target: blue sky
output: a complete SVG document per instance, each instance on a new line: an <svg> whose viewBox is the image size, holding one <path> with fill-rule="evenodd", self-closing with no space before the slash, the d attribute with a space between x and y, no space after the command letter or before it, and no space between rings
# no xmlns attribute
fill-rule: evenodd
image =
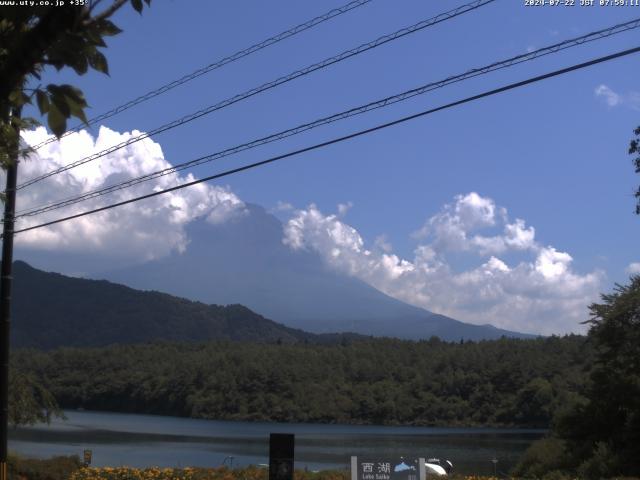
<svg viewBox="0 0 640 480"><path fill-rule="evenodd" d="M437 241L434 225L473 192L494 203L497 220L480 226L477 233L488 237L501 234L503 226L520 219L534 229L539 248L551 247L572 257L571 270L577 276L597 275L600 292L628 279L628 265L639 261L640 218L634 215L633 189L639 184L626 150L634 128L640 124L640 87L637 80L638 54L435 114L358 139L225 179L221 184L240 199L275 210L278 204L290 204L294 209L276 212L284 222L313 209L355 229L369 250L384 244L385 251L412 262L420 240L415 233L431 221L431 244ZM490 5L376 49L155 137L167 162L175 164L435 80L640 16L640 7L591 6L525 7L523 1L499 0ZM91 116L344 3L339 1L301 2L279 0L275 2L156 1L140 16L127 6L113 19L125 32L109 41L110 77L92 73L79 79L70 74L50 75L46 80L79 84L91 104ZM144 131L362 43L437 14L461 3L377 0L257 54L202 77L105 122L105 126L117 132ZM196 177L338 136L515 81L640 44L637 30L438 90L394 106L193 170ZM468 247L447 249L447 268L460 273L484 263L496 252ZM521 261L533 262L537 251L506 247L497 256L513 268ZM309 240L307 247L321 250L325 244ZM500 221L499 209L506 209L508 220ZM338 204L351 205L338 214Z"/></svg>

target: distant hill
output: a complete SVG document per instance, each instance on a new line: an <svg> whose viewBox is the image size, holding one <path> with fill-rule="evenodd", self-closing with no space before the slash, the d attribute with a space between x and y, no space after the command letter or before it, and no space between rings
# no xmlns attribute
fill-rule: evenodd
<svg viewBox="0 0 640 480"><path fill-rule="evenodd" d="M237 341L294 343L301 342L321 343L340 341L343 337L339 335L320 336L284 326L269 320L241 305L217 306L196 302L153 291L143 292L106 281L86 280L38 270L17 260L14 264L13 317L11 328L12 346L49 349L61 346L101 346L118 343L142 343L157 340L182 341L233 340Z"/></svg>
<svg viewBox="0 0 640 480"><path fill-rule="evenodd" d="M502 336L528 338L533 336L499 329L489 325L472 325L410 305L388 296L356 278L331 270L315 252L293 250L283 244L283 226L281 221L258 205L247 205L248 214L220 225L213 225L202 219L190 224L187 231L190 242L185 251L139 265L104 273L101 277L136 288L161 291L206 303L225 304L242 304L267 317L291 327L316 333L335 332L354 332L365 335L386 336L417 340L437 336L447 341L496 339Z"/></svg>

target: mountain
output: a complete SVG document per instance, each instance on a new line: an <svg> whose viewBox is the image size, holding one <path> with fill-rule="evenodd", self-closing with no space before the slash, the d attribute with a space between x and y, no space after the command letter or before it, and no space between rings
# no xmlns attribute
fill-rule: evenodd
<svg viewBox="0 0 640 480"><path fill-rule="evenodd" d="M203 219L190 223L187 231L190 242L185 251L139 265L104 273L104 278L136 288L161 291L210 304L240 304L288 326L316 333L335 332L354 332L365 335L386 336L417 340L438 336L447 341L493 339L503 336L526 337L531 336L499 329L489 325L471 325L409 305L386 295L360 280L329 269L317 254L307 251L295 251L283 244L283 225L277 218L256 205L247 205L247 214L219 225L214 225Z"/></svg>
<svg viewBox="0 0 640 480"><path fill-rule="evenodd" d="M319 336L284 326L267 319L240 305L221 306L204 304L153 291L143 292L124 286L108 282L69 277L36 269L17 260L14 264L13 313L11 332L13 346L47 349L63 346L99 346L117 343L143 343L157 340L183 341L227 340L294 343L301 342L322 343L342 340L340 336Z"/></svg>

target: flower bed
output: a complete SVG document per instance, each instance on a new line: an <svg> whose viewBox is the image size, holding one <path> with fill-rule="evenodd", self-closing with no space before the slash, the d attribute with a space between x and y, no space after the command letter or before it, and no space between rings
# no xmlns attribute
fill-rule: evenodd
<svg viewBox="0 0 640 480"><path fill-rule="evenodd" d="M78 470L71 475L70 480L268 480L268 472L267 468L251 467L231 470L225 467L213 468L196 468L192 467L182 468L160 468L156 467L141 469L126 467L104 467L102 468L83 468ZM345 471L325 471L314 473L297 470L294 475L294 480L349 480L349 473Z"/></svg>

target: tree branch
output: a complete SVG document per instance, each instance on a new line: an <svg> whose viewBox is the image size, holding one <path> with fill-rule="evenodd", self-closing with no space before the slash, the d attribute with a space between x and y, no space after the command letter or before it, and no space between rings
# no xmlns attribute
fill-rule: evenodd
<svg viewBox="0 0 640 480"><path fill-rule="evenodd" d="M113 4L100 13L90 18L84 22L84 25L87 26L108 18L111 16L125 4L129 0L114 0Z"/></svg>
<svg viewBox="0 0 640 480"><path fill-rule="evenodd" d="M9 95L41 62L47 48L56 41L57 37L63 33L75 20L73 15L69 15L59 9L51 8L33 28L26 32L25 36L16 47L10 50L8 55L3 59L4 63L0 69L0 102L8 99Z"/></svg>
<svg viewBox="0 0 640 480"><path fill-rule="evenodd" d="M91 14L93 12L103 0L90 0L89 10Z"/></svg>

